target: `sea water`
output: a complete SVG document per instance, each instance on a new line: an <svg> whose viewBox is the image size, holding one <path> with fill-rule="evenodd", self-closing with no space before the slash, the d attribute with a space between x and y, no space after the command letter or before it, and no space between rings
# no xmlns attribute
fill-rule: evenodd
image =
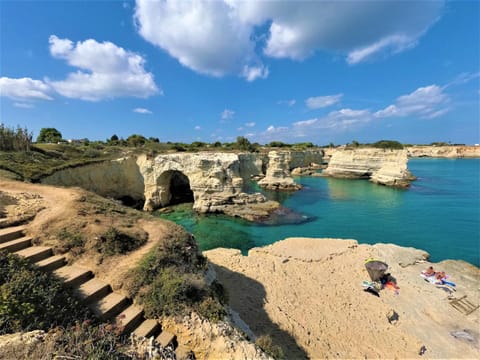
<svg viewBox="0 0 480 360"><path fill-rule="evenodd" d="M418 179L407 189L397 189L374 184L364 180L350 180L314 177L302 177L294 179L303 186L302 190L290 194L266 193L270 197L280 201L282 205L302 214L306 222L297 224L279 225L262 225L220 215L201 215L193 213L190 204L181 204L172 213L159 216L175 221L194 234L202 250L224 247L241 249L244 254L252 247L268 245L288 237L340 238L355 239L362 243L389 243L426 250L430 255L430 260L434 262L446 259L461 259L480 267L480 159L409 159L408 168Z"/></svg>

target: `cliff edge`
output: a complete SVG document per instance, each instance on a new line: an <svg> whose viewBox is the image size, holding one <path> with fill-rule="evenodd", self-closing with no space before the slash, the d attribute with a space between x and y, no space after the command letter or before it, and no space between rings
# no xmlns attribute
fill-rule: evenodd
<svg viewBox="0 0 480 360"><path fill-rule="evenodd" d="M360 245L354 240L291 238L266 247L251 249L248 256L242 256L239 250L225 249L215 249L204 253L213 265L219 279L230 293L230 305L245 321L256 336L270 333L275 343L283 347L287 358L461 358L480 358L479 308L467 315L452 307L450 299L464 297L476 305L480 297L480 269L462 261L444 261L434 264L427 262L428 255L425 251L388 244ZM389 264L388 272L395 278L398 286L398 294L388 288L381 290L378 297L363 290L362 280L371 280L364 266L365 259L373 257L385 261ZM450 294L443 289L427 282L419 274L430 264L436 269L445 271L456 284L456 289Z"/></svg>

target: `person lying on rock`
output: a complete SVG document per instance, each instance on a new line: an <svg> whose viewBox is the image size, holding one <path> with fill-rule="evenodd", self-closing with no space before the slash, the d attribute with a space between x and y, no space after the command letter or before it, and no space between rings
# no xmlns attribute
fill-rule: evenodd
<svg viewBox="0 0 480 360"><path fill-rule="evenodd" d="M431 276L436 275L436 273L432 266L429 267L425 270L422 272L425 276Z"/></svg>

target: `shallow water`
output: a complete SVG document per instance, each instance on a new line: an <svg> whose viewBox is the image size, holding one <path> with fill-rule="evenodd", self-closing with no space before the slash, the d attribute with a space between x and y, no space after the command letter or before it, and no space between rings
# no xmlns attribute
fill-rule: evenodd
<svg viewBox="0 0 480 360"><path fill-rule="evenodd" d="M295 179L305 187L294 194L266 194L270 197L276 197L283 205L307 216L308 221L300 224L276 225L262 225L218 215L199 215L192 213L191 204L178 205L173 213L158 215L177 222L194 234L202 250L223 247L237 248L245 253L252 247L270 244L288 237L318 237L351 238L363 243L391 243L423 249L430 253L432 262L447 259L462 259L480 267L480 180L480 159L410 159L409 168L418 178L408 190L395 189L373 184L367 181L303 177Z"/></svg>

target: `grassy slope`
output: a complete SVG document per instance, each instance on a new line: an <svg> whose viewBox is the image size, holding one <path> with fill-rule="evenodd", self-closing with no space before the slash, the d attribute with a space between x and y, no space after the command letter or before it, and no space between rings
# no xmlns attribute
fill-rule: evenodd
<svg viewBox="0 0 480 360"><path fill-rule="evenodd" d="M123 149L118 147L94 147L81 145L77 146L58 144L39 144L32 147L32 151L28 152L0 152L0 170L5 177L26 181L36 182L45 176L47 176L58 170L70 167L78 166L94 162L98 162L113 159L125 154Z"/></svg>

